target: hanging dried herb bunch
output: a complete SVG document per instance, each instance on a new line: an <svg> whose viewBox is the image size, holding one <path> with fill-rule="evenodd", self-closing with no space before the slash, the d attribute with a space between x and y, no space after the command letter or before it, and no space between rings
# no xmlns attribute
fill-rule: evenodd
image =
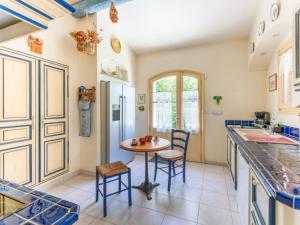
<svg viewBox="0 0 300 225"><path fill-rule="evenodd" d="M115 6L114 0L111 0L110 12L110 18L112 22L113 23L117 23L118 21L118 12Z"/></svg>

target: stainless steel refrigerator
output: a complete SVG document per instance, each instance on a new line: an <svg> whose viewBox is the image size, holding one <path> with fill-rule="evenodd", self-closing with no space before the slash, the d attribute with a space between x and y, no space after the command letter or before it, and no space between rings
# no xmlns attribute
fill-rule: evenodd
<svg viewBox="0 0 300 225"><path fill-rule="evenodd" d="M101 95L100 104L100 114L101 118L100 122L101 132L100 130L101 138L101 164L121 161L127 163L134 159L134 154L130 152L120 149L120 143L124 140L136 137L135 136L135 89L132 87L118 83L109 81L100 81L100 97Z"/></svg>

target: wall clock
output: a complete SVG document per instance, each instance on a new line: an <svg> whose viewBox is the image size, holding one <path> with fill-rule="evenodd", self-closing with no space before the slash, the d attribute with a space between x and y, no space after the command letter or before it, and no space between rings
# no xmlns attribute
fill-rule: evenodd
<svg viewBox="0 0 300 225"><path fill-rule="evenodd" d="M280 12L280 5L278 3L274 3L274 5L273 3L270 9L270 17L272 22L276 21L278 19Z"/></svg>
<svg viewBox="0 0 300 225"><path fill-rule="evenodd" d="M258 31L258 35L260 36L264 33L265 29L265 21L264 20L259 23Z"/></svg>
<svg viewBox="0 0 300 225"><path fill-rule="evenodd" d="M114 52L118 54L121 53L121 48L122 50L121 44L118 38L112 38L111 41L111 46Z"/></svg>

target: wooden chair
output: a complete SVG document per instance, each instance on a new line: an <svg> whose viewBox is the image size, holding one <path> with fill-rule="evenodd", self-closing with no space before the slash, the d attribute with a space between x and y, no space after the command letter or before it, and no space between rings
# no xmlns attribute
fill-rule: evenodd
<svg viewBox="0 0 300 225"><path fill-rule="evenodd" d="M103 198L103 214L105 218L107 215L107 197L128 190L128 196L129 206L133 205L132 204L131 191L131 169L121 162L119 161L117 162L111 163L96 167L96 202L98 202L99 194L100 193ZM107 194L107 184L114 181L118 181L117 180L119 181L118 185L118 191L116 192L111 193ZM128 182L127 186L122 180L122 177L120 177L124 174L128 174ZM99 176L100 174L103 178L103 182L99 184ZM100 186L103 185L103 192L101 191ZM125 188L122 189L122 184ZM109 178L114 178L112 179Z"/></svg>
<svg viewBox="0 0 300 225"><path fill-rule="evenodd" d="M187 150L190 134L191 133L183 130L178 130L172 129L171 136L171 149L169 150L161 151L155 154L155 165L154 182L156 179L157 175L157 171L158 169L168 174L168 191L170 191L171 187L171 178L176 176L182 173L183 175L183 181L185 184L186 176L186 158ZM168 162L168 166L158 167L158 159L159 157L164 160ZM176 168L182 168L182 172L176 173ZM178 160L182 160L182 164L177 164ZM166 168L168 168L168 171L165 171ZM179 149L181 150L176 150L175 148ZM173 174L172 176L172 172L173 170Z"/></svg>

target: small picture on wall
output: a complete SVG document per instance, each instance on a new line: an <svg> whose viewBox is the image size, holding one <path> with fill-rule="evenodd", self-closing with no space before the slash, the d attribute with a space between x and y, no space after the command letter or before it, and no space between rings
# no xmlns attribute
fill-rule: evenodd
<svg viewBox="0 0 300 225"><path fill-rule="evenodd" d="M137 104L145 104L146 102L145 97L146 99L146 95L144 94L138 94L137 97Z"/></svg>
<svg viewBox="0 0 300 225"><path fill-rule="evenodd" d="M272 74L274 75L269 76L269 91L271 92L277 90L277 74Z"/></svg>

